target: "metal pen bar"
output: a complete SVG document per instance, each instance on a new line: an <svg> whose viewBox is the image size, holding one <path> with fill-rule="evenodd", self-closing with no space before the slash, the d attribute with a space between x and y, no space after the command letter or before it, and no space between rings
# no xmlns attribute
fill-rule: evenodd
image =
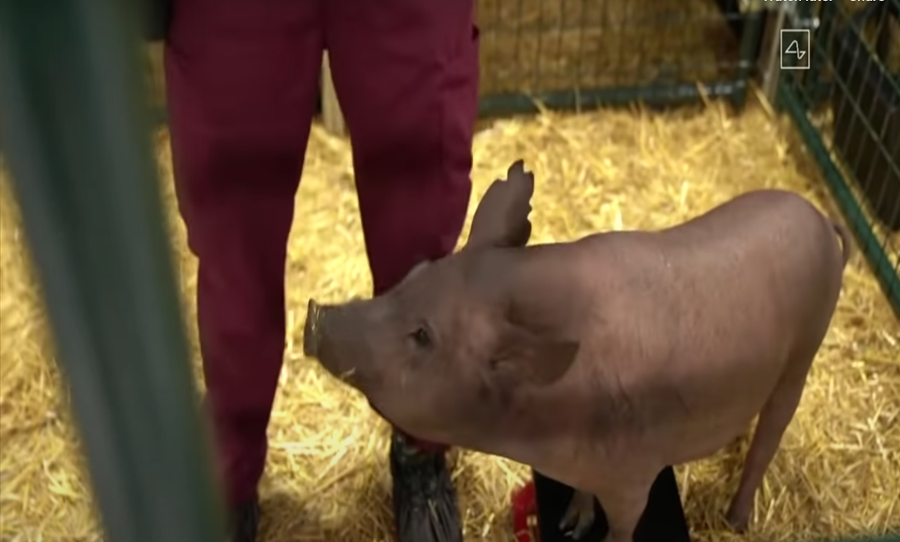
<svg viewBox="0 0 900 542"><path fill-rule="evenodd" d="M175 286L151 145L135 14L122 10L130 4L106 0L0 0L0 135L53 330L58 359L68 385L106 535L109 542L210 542L223 540L222 518L191 374L187 345Z"/></svg>

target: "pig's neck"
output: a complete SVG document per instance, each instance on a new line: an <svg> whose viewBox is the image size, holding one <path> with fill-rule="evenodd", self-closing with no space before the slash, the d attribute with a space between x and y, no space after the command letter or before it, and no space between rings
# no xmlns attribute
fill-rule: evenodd
<svg viewBox="0 0 900 542"><path fill-rule="evenodd" d="M585 453L595 454L616 445L622 433L617 383L620 379L614 374L604 374L617 369L610 366L605 370L588 361L604 354L588 351L589 343L582 340L588 327L593 334L608 332L604 322L596 321L590 298L586 293L585 279L596 288L611 279L606 270L590 259L580 244L565 243L530 247L526 249L497 251L497 276L504 276L505 295L514 295L520 312L530 316L534 321L530 322L542 335L550 338L581 341L582 349L576 361L560 381L546 387L532 387L522 391L515 405L504 411L488 439L485 452L497 454L534 466L576 462Z"/></svg>
<svg viewBox="0 0 900 542"><path fill-rule="evenodd" d="M583 251L573 243L557 243L559 244L538 245L520 249L499 250L495 252L496 264L492 273L494 283L501 276L503 281L495 286L506 301L514 301L517 316L523 324L546 337L556 339L578 340L579 322L588 308L581 283Z"/></svg>
<svg viewBox="0 0 900 542"><path fill-rule="evenodd" d="M502 456L533 467L547 474L566 477L569 469L577 469L585 460L592 461L609 453L624 433L619 430L614 419L606 414L613 410L605 408L585 408L590 401L578 394L571 379L567 378L558 384L544 389L533 389L523 393L516 402L516 406L507 410L485 440L478 440L476 449L485 453ZM593 403L598 404L604 400L593 397Z"/></svg>

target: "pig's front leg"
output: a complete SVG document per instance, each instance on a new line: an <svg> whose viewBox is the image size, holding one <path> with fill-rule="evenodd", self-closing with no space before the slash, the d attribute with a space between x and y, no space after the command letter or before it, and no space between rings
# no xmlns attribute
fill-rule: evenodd
<svg viewBox="0 0 900 542"><path fill-rule="evenodd" d="M594 522L594 496L593 494L576 489L571 499L568 507L559 525L560 531L566 531L566 535L576 540L578 540L586 534L591 528Z"/></svg>
<svg viewBox="0 0 900 542"><path fill-rule="evenodd" d="M633 542L633 534L647 504L650 489L654 478L652 474L642 473L625 479L605 480L598 488L596 494L608 520L609 531L603 542Z"/></svg>

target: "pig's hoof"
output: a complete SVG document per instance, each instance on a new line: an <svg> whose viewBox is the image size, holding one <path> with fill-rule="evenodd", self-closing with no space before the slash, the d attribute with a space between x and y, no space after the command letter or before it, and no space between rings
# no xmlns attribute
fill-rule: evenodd
<svg viewBox="0 0 900 542"><path fill-rule="evenodd" d="M562 519L559 525L559 529L566 532L566 535L576 540L581 538L588 533L594 522L594 498L592 494L576 490Z"/></svg>
<svg viewBox="0 0 900 542"><path fill-rule="evenodd" d="M731 508L726 515L726 520L730 527L737 533L742 534L747 531L749 522L749 513L741 513Z"/></svg>

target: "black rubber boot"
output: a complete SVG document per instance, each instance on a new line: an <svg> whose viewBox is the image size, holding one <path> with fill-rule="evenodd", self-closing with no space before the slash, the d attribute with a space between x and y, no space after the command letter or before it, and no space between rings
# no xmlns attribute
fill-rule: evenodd
<svg viewBox="0 0 900 542"><path fill-rule="evenodd" d="M256 542L260 513L258 498L254 497L251 501L232 509L229 526L228 542Z"/></svg>
<svg viewBox="0 0 900 542"><path fill-rule="evenodd" d="M393 482L393 502L396 533L398 542L462 542L462 527L456 499L456 492L450 477L444 453L420 450L409 444L403 436L395 431L391 438L390 463Z"/></svg>

